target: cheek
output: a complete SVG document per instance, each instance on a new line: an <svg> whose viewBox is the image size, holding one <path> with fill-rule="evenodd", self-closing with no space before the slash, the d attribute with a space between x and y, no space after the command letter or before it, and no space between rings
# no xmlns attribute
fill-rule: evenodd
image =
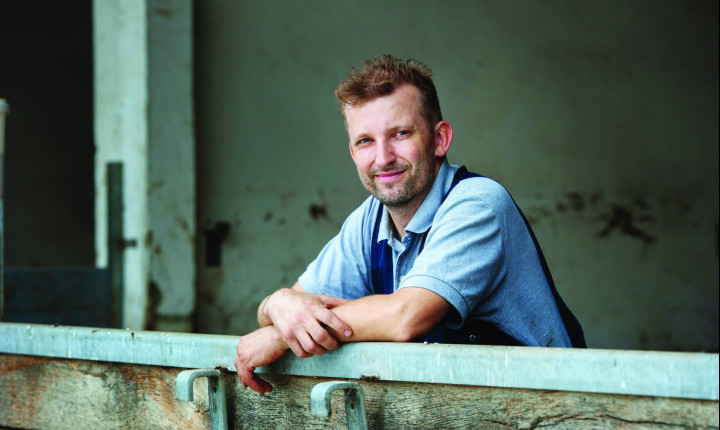
<svg viewBox="0 0 720 430"><path fill-rule="evenodd" d="M358 170L365 171L369 170L372 166L374 159L368 150L356 150L353 155L353 160Z"/></svg>
<svg viewBox="0 0 720 430"><path fill-rule="evenodd" d="M410 163L415 164L423 158L423 152L418 148L414 147L410 147L398 154L399 158L401 158Z"/></svg>

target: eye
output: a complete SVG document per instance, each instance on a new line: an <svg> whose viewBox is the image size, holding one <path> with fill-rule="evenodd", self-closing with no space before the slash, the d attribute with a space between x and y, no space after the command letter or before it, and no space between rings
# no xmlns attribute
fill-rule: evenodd
<svg viewBox="0 0 720 430"><path fill-rule="evenodd" d="M372 141L371 140L370 138L363 138L356 141L355 146L363 146L368 144Z"/></svg>
<svg viewBox="0 0 720 430"><path fill-rule="evenodd" d="M398 131L396 134L397 137L404 137L410 134L410 131L406 130L400 130L402 131Z"/></svg>

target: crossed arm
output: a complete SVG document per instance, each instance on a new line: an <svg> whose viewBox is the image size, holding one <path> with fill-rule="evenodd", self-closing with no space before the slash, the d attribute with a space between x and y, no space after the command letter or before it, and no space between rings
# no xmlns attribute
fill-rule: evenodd
<svg viewBox="0 0 720 430"><path fill-rule="evenodd" d="M300 358L323 354L328 350L335 350L342 342L377 341L392 341L403 342L410 341L428 332L444 318L451 306L444 298L427 289L411 287L401 289L392 294L368 296L352 301L321 295L306 293L297 282L291 289L281 289L266 298L258 308L258 321L261 328L241 338L235 359L235 366L244 387L248 387L261 394L271 391L271 386L253 373L255 368L274 362L290 349Z"/></svg>

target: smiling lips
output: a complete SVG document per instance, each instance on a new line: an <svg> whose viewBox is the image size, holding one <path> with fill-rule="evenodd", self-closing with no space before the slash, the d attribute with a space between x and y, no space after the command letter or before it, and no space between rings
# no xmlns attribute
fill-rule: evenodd
<svg viewBox="0 0 720 430"><path fill-rule="evenodd" d="M389 182L394 180L401 176L405 171L406 170L397 170L399 171L381 172L375 174L375 176L379 181L384 182Z"/></svg>

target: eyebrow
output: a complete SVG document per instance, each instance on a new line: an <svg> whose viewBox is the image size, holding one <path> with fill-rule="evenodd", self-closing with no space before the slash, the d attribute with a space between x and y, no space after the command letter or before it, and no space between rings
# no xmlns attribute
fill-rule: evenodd
<svg viewBox="0 0 720 430"><path fill-rule="evenodd" d="M410 123L408 124L404 124L392 126L385 130L386 134L391 135L401 130L408 130L413 132L417 132L421 128L418 124L414 123ZM350 139L353 143L363 139L368 138L372 139L374 138L372 133L365 131L359 133L355 136Z"/></svg>
<svg viewBox="0 0 720 430"><path fill-rule="evenodd" d="M371 134L366 132L363 132L353 137L351 137L351 140L354 142L367 138L372 138Z"/></svg>
<svg viewBox="0 0 720 430"><path fill-rule="evenodd" d="M392 133L396 133L397 131L404 130L409 130L415 132L421 128L416 124L409 124L407 125L401 125L392 127L388 130Z"/></svg>

